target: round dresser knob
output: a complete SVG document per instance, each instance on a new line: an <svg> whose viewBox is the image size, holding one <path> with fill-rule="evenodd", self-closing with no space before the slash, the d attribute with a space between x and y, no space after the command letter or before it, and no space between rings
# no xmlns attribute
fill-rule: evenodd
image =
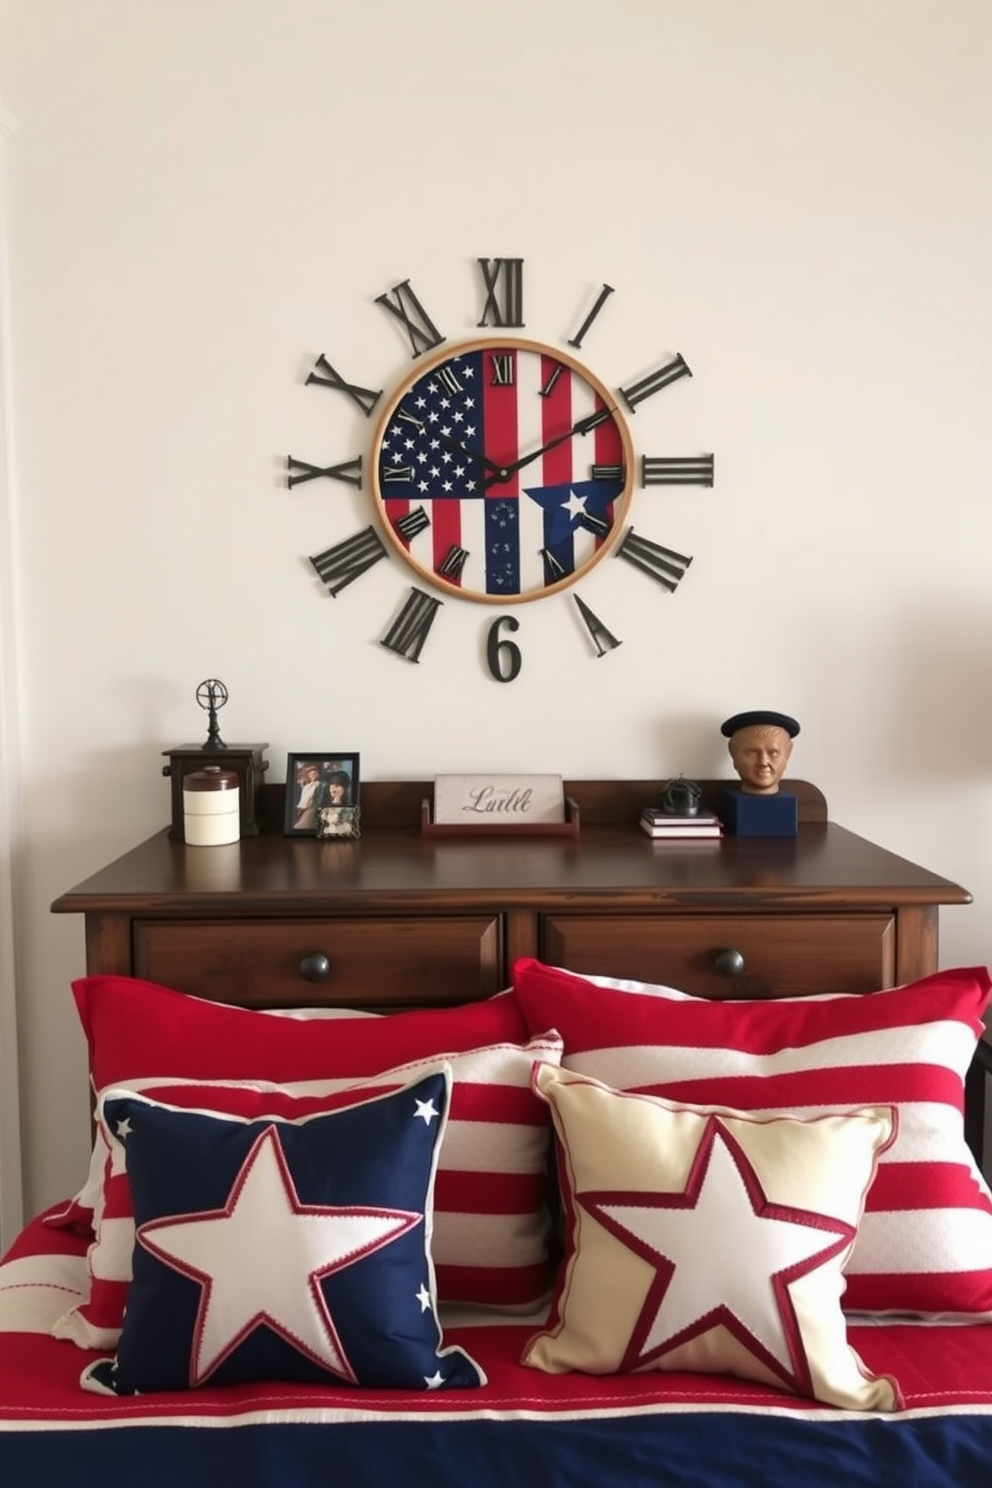
<svg viewBox="0 0 992 1488"><path fill-rule="evenodd" d="M714 968L720 975L730 978L736 978L743 974L745 967L745 957L740 951L734 948L725 948L718 951L714 957Z"/></svg>
<svg viewBox="0 0 992 1488"><path fill-rule="evenodd" d="M302 957L299 963L299 971L303 978L311 982L318 982L326 979L330 971L330 963L328 957L320 952L311 952Z"/></svg>

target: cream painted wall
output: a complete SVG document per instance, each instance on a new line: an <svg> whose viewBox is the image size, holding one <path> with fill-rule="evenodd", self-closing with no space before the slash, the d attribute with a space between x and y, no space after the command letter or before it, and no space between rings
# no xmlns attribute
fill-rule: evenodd
<svg viewBox="0 0 992 1488"><path fill-rule="evenodd" d="M19 948L23 1134L29 1208L53 1200L81 1181L86 1149L84 1055L67 988L83 967L82 925L47 912L59 892L169 818L160 752L203 729L192 691L209 674L229 683L226 736L268 740L275 780L291 748L359 749L366 779L497 768L630 777L723 771L719 720L740 706L780 706L802 719L793 772L822 785L838 821L969 886L976 903L943 915L942 962L992 960L992 666L992 274L992 9L985 0L525 0L364 0L0 0L0 94L21 124L9 148L12 393L16 426L21 740L26 841L17 887L27 909ZM582 351L613 386L681 349L696 374L636 414L649 453L717 452L716 488L640 494L634 522L696 560L674 598L609 559L582 592L624 645L601 661L590 656L565 597L521 610L525 670L510 687L491 682L478 660L488 612L446 604L420 666L406 665L375 644L407 588L398 566L382 564L334 601L319 591L305 559L368 521L362 496L326 481L286 491L285 454L328 463L358 453L370 429L348 400L302 386L320 351L358 382L390 387L410 363L408 348L373 298L407 276L449 339L472 334L479 315L474 259L499 254L527 259L527 331L562 345L606 279L617 292Z"/></svg>

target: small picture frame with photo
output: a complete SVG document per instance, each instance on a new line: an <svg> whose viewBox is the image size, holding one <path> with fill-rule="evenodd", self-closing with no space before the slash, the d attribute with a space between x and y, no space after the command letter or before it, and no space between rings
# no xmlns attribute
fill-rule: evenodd
<svg viewBox="0 0 992 1488"><path fill-rule="evenodd" d="M354 840L360 837L360 808L356 806L330 806L318 808L318 821L316 835L319 840L329 841Z"/></svg>
<svg viewBox="0 0 992 1488"><path fill-rule="evenodd" d="M284 825L284 836L319 836L320 812L348 810L355 813L353 821L357 827L359 800L359 754L353 753L312 751L290 753L287 758ZM336 831L333 835L358 835L357 830L347 833Z"/></svg>

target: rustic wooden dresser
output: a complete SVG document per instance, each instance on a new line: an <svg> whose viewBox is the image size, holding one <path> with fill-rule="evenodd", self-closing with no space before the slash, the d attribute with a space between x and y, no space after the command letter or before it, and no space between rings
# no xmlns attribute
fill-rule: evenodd
<svg viewBox="0 0 992 1488"><path fill-rule="evenodd" d="M341 842L282 836L281 787L266 787L265 819L273 828L225 847L187 847L163 830L63 895L52 906L56 912L85 914L87 970L143 976L201 996L249 1005L333 1003L388 1009L489 996L507 984L515 957L535 956L573 969L667 982L708 998L868 991L917 978L937 968L939 906L969 902L967 890L828 821L823 794L804 782L788 783L800 798L801 826L796 838L734 838L705 843L653 842L637 827L640 807L660 794L657 782L567 782L566 791L579 807L580 830L573 836L423 837L420 808L431 787L419 782L375 783L362 787L362 838ZM723 783L705 782L707 799Z"/></svg>
<svg viewBox="0 0 992 1488"><path fill-rule="evenodd" d="M655 842L638 829L639 810L661 793L657 781L566 781L580 824L575 835L424 837L421 825L432 787L426 782L381 782L362 785L362 838L341 842L282 836L283 786L263 787L261 835L222 847L187 847L164 829L55 900L54 912L84 914L87 971L138 976L207 998L250 1006L338 1005L381 1011L486 998L507 985L515 958L530 955L579 971L660 982L709 998L773 997L831 992L868 992L921 977L937 969L939 906L970 903L968 890L830 822L823 794L807 781L786 782L799 798L800 831L795 838L727 837L716 843ZM977 1064L969 1080L968 1136L977 1153L984 1133L984 1081ZM725 781L706 781L703 802L714 807Z"/></svg>

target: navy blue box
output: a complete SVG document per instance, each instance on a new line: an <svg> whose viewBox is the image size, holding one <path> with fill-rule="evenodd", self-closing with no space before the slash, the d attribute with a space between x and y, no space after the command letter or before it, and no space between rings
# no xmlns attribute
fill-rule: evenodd
<svg viewBox="0 0 992 1488"><path fill-rule="evenodd" d="M743 836L761 836L794 837L798 835L798 800L793 794L783 791L768 795L749 794L740 789L723 789L718 813L728 833Z"/></svg>

